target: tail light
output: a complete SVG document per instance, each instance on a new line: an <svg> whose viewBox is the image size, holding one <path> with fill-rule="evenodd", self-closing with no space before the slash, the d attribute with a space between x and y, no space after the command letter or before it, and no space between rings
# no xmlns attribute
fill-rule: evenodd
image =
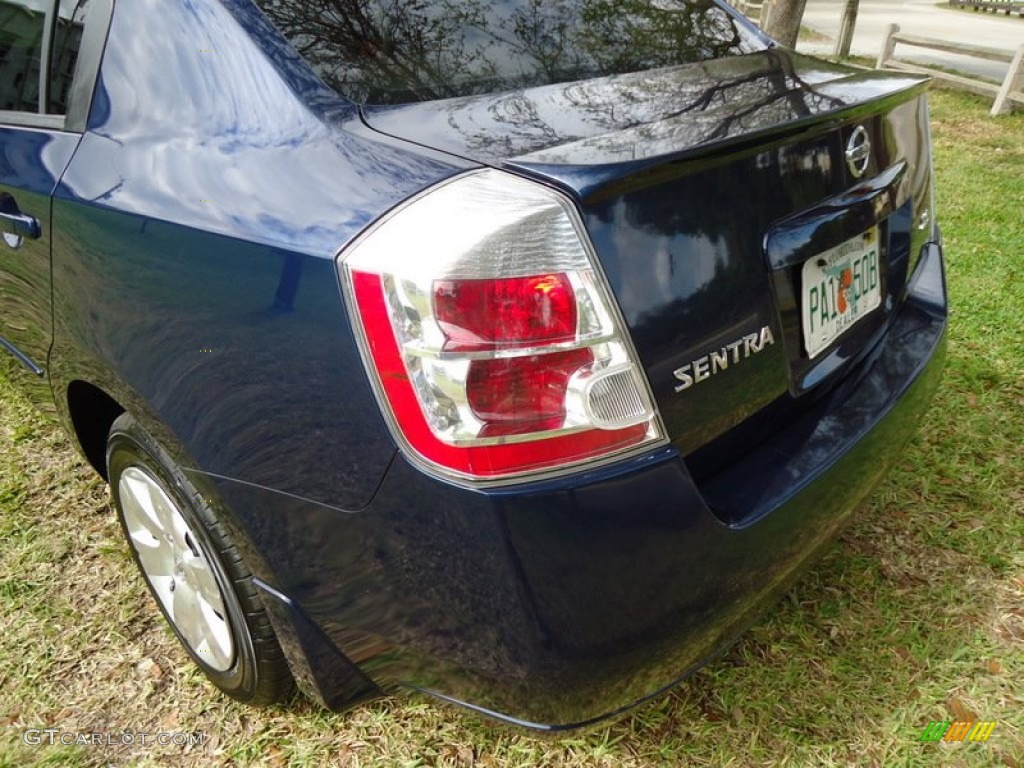
<svg viewBox="0 0 1024 768"><path fill-rule="evenodd" d="M365 363L382 408L399 443L415 461L452 479L499 481L619 456L661 441L663 432L644 378L571 201L545 186L496 170L483 170L459 176L425 192L388 215L341 253L339 263L347 299Z"/></svg>

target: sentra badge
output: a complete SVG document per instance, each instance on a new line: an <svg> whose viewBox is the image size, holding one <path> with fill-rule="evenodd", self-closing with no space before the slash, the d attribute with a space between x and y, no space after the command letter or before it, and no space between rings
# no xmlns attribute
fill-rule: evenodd
<svg viewBox="0 0 1024 768"><path fill-rule="evenodd" d="M676 393L681 392L723 371L745 359L762 351L766 346L774 344L774 339L770 326L765 326L758 332L750 333L735 341L692 361L673 371L673 375L679 382L675 387Z"/></svg>

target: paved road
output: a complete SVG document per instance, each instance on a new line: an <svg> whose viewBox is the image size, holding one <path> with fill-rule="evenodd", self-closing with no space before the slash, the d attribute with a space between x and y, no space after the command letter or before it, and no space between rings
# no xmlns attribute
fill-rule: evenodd
<svg viewBox="0 0 1024 768"><path fill-rule="evenodd" d="M851 53L876 58L879 52L889 23L897 23L905 33L1003 49L1013 51L1024 42L1024 18L940 7L937 0L861 0ZM800 51L832 54L845 6L845 0L808 0L803 21L804 25L831 38L832 42L800 42L797 47ZM1008 65L901 45L897 47L897 56L932 65L941 65L1002 82Z"/></svg>

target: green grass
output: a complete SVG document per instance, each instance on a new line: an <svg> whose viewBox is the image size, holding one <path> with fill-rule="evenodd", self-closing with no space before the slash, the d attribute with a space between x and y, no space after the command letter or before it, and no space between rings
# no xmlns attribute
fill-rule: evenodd
<svg viewBox="0 0 1024 768"><path fill-rule="evenodd" d="M831 42L835 39L829 35L809 27L801 25L798 32L798 41L808 43L823 42Z"/></svg>
<svg viewBox="0 0 1024 768"><path fill-rule="evenodd" d="M300 701L287 708L253 711L224 699L190 666L133 574L104 491L62 437L0 376L0 767L129 765L406 766L1024 766L1024 330L1024 114L990 120L985 103L941 91L933 95L934 141L953 307L948 371L936 402L901 461L826 556L736 647L687 683L610 727L560 741L540 740L415 697L375 702L339 716ZM208 737L201 746L108 747L25 745L26 728L49 728L110 734L202 731ZM963 718L999 721L987 745L924 745L917 740L928 721Z"/></svg>

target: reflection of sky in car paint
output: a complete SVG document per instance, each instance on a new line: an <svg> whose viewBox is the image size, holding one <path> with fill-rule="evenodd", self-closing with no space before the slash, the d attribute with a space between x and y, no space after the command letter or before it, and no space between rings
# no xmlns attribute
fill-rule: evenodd
<svg viewBox="0 0 1024 768"><path fill-rule="evenodd" d="M412 193L427 179L444 175L444 167L347 136L343 141L299 100L254 41L240 32L233 16L219 3L194 4L159 13L166 34L141 36L132 33L138 14L157 13L160 0L134 0L115 17L101 83L111 107L107 119L84 136L82 157L90 159L89 165L78 164L64 182L76 196L136 213L159 212L159 217L276 245L313 247L317 253L330 255L343 241L342 232L360 228L379 211L380 201L401 193L395 180L407 179ZM337 203L323 199L323 189L331 189ZM181 40L194 41L194 48L182 51ZM199 53L199 48L214 48L214 54Z"/></svg>
<svg viewBox="0 0 1024 768"><path fill-rule="evenodd" d="M676 297L693 295L713 280L720 265L727 260L726 244L701 235L668 234L638 225L629 215L629 205L621 198L610 210L610 218L603 220L592 216L588 221L588 231L596 244L608 239L614 243L614 252L653 263L656 280L651 280L652 273L645 269L625 269L612 277L621 307L633 307L644 311L648 307L671 303ZM626 316L627 323L635 324L641 320L643 311L635 316Z"/></svg>

